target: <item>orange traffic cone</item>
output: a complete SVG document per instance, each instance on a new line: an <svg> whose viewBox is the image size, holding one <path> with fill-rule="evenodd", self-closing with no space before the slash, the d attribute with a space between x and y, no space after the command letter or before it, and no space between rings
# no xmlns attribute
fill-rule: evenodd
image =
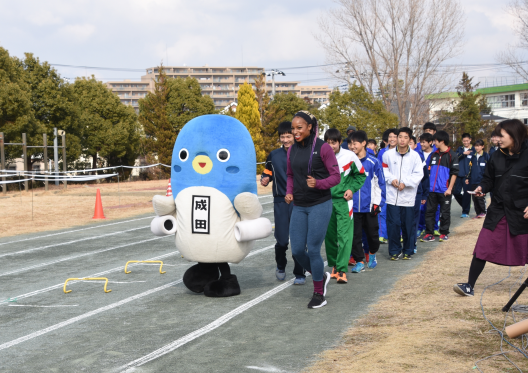
<svg viewBox="0 0 528 373"><path fill-rule="evenodd" d="M100 189L97 189L96 199L95 210L94 215L92 219L106 219L104 215L101 197L100 193Z"/></svg>
<svg viewBox="0 0 528 373"><path fill-rule="evenodd" d="M172 193L171 183L171 179L169 179L169 181L167 189L166 196L170 196L174 195Z"/></svg>

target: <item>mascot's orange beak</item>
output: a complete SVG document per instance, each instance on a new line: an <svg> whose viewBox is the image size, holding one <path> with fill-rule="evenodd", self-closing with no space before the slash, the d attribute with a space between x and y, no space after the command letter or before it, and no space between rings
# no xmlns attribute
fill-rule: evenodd
<svg viewBox="0 0 528 373"><path fill-rule="evenodd" d="M194 158L194 159L192 163L193 169L198 173L203 175L208 173L212 170L213 164L211 160L208 156L204 155L199 155Z"/></svg>

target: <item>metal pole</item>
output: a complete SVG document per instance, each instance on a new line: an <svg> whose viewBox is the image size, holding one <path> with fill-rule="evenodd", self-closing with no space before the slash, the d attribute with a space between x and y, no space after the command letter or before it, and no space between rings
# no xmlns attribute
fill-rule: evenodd
<svg viewBox="0 0 528 373"><path fill-rule="evenodd" d="M47 179L48 171L49 171L48 166L47 141L47 134L43 134L43 145L44 149L43 152L43 157L45 172L45 191L48 191L48 177Z"/></svg>
<svg viewBox="0 0 528 373"><path fill-rule="evenodd" d="M23 164L24 176L26 175L27 167L27 150L26 133L23 133L22 135L23 149ZM25 191L28 192L28 182L27 179L24 183Z"/></svg>
<svg viewBox="0 0 528 373"><path fill-rule="evenodd" d="M58 168L58 143L57 132L57 128L54 128L54 165L55 175L58 176L59 169ZM55 181L55 185L57 186L59 185L59 181L57 178Z"/></svg>
<svg viewBox="0 0 528 373"><path fill-rule="evenodd" d="M276 96L275 95L275 72L270 73L272 74L272 97Z"/></svg>
<svg viewBox="0 0 528 373"><path fill-rule="evenodd" d="M63 158L63 166L64 176L66 177L67 168L66 153L66 136L64 131L63 130L62 136L62 140ZM64 188L67 189L67 182L68 181L64 180Z"/></svg>
<svg viewBox="0 0 528 373"><path fill-rule="evenodd" d="M6 173L4 172L5 168L5 163L4 142L4 134L0 132L0 156L2 173ZM4 196L5 194L6 196L7 188L7 184L4 183L2 186ZM3 177L2 177L2 181L5 182L7 178Z"/></svg>

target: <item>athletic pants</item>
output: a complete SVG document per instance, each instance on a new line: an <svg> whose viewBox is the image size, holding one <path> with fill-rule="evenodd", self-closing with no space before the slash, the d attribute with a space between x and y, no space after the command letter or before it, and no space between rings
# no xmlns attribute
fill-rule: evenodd
<svg viewBox="0 0 528 373"><path fill-rule="evenodd" d="M412 241L413 237L416 237L415 222L415 211L414 206L409 207L397 206L389 204L386 204L387 208L387 224L389 247L389 255L393 255L403 253L411 256L414 252L414 241ZM401 241L402 236L403 238L403 248ZM413 236L412 230L415 231Z"/></svg>
<svg viewBox="0 0 528 373"><path fill-rule="evenodd" d="M486 197L481 197L474 195L472 195L473 202L475 211L477 215L484 214L486 214ZM471 186L471 190L475 190L478 186L478 184L472 184Z"/></svg>
<svg viewBox="0 0 528 373"><path fill-rule="evenodd" d="M378 233L379 226L378 221L378 217L369 213L354 213L354 236L352 248L352 256L356 262L360 262L365 261L365 252L363 248L363 235L366 234L368 244L369 252L375 254L379 249L380 243Z"/></svg>
<svg viewBox="0 0 528 373"><path fill-rule="evenodd" d="M440 221L440 233L445 235L449 234L452 195L445 196L443 193L430 192L427 202L426 219L426 234L434 234L434 230L435 212L439 205L441 210Z"/></svg>
<svg viewBox="0 0 528 373"><path fill-rule="evenodd" d="M354 223L349 214L349 206L347 201L343 199L341 200L332 200L332 212L325 238L325 245L327 258L329 267L335 267L338 272L348 272L348 263L352 247L352 243L354 232Z"/></svg>
<svg viewBox="0 0 528 373"><path fill-rule="evenodd" d="M386 205L380 210L382 211L378 214L379 224L379 237L387 239L388 238L388 234L386 221L387 215L387 205Z"/></svg>
<svg viewBox="0 0 528 373"><path fill-rule="evenodd" d="M470 190L469 185L465 184L464 178L457 178L454 189L453 194L456 200L462 208L462 214L469 214L471 205L471 195L467 193ZM465 193L460 194L462 190Z"/></svg>
<svg viewBox="0 0 528 373"><path fill-rule="evenodd" d="M324 240L332 212L332 200L308 207L294 206L290 222L290 238L292 253L294 257L303 268L312 274L313 281L323 281L324 263L321 254L321 246Z"/></svg>
<svg viewBox="0 0 528 373"><path fill-rule="evenodd" d="M427 207L427 203L426 203L420 206L420 218L417 231L418 230L423 232L426 228L425 215ZM439 229L438 224L438 222L440 218L440 208L439 205L436 214L434 228L435 231Z"/></svg>
<svg viewBox="0 0 528 373"><path fill-rule="evenodd" d="M275 251L275 258L277 265L277 269L281 270L285 270L287 263L287 259L286 252L288 248L290 220L293 209L293 204L288 204L283 200L274 202L274 216L275 228L274 235L276 240ZM306 276L301 265L293 257L294 265L293 273L297 278Z"/></svg>

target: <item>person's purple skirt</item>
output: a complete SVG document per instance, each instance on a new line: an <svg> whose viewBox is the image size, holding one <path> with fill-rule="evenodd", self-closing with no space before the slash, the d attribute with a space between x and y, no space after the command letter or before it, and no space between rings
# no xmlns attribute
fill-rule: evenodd
<svg viewBox="0 0 528 373"><path fill-rule="evenodd" d="M506 217L503 217L497 225L494 231L484 228L480 232L473 254L479 259L501 265L510 266L523 266L528 263L528 234L517 235L515 236L510 233Z"/></svg>

